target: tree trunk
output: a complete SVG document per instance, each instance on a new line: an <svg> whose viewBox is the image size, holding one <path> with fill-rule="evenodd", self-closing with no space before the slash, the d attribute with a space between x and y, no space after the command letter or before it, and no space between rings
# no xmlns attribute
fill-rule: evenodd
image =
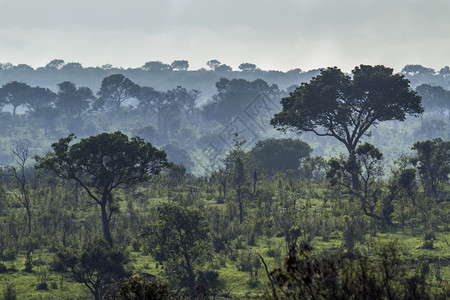
<svg viewBox="0 0 450 300"><path fill-rule="evenodd" d="M191 299L195 299L195 276L193 268L190 261L188 253L186 247L183 247L184 253L184 255L183 255L186 262L186 266L188 275L188 284L190 297Z"/></svg>
<svg viewBox="0 0 450 300"><path fill-rule="evenodd" d="M255 169L253 176L253 194L257 193L256 192L257 175L257 172Z"/></svg>
<svg viewBox="0 0 450 300"><path fill-rule="evenodd" d="M358 175L356 174L352 174L352 186L355 191L360 191L361 189L361 183L359 182ZM346 144L346 147L348 151L349 155L349 156L353 154L356 148L356 143L355 145L351 144Z"/></svg>
<svg viewBox="0 0 450 300"><path fill-rule="evenodd" d="M113 245L113 241L110 230L109 221L106 210L106 205L100 205L101 207L102 218L103 228L104 237L105 239L112 248Z"/></svg>
<svg viewBox="0 0 450 300"><path fill-rule="evenodd" d="M352 174L352 186L355 191L360 191L361 189L361 184L358 178L358 175L356 174Z"/></svg>
<svg viewBox="0 0 450 300"><path fill-rule="evenodd" d="M226 184L227 186L226 182L227 181L223 182L222 181L223 191L223 195L225 199L226 196Z"/></svg>
<svg viewBox="0 0 450 300"><path fill-rule="evenodd" d="M30 208L28 202L26 202L27 204L26 203L26 208L28 219L28 234L31 234L31 213ZM26 199L25 201L27 201Z"/></svg>
<svg viewBox="0 0 450 300"><path fill-rule="evenodd" d="M241 197L241 193L239 191L238 193L238 199L239 207L240 221L241 225L243 222L243 206Z"/></svg>

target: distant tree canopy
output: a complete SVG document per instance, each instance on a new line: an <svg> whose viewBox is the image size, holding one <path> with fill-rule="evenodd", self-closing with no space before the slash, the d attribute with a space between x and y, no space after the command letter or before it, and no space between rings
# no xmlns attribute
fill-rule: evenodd
<svg viewBox="0 0 450 300"><path fill-rule="evenodd" d="M27 111L31 113L42 107L46 107L50 106L56 101L57 97L57 95L49 89L48 88L36 87L31 87L29 91L29 95L27 99L27 101L24 106L29 110Z"/></svg>
<svg viewBox="0 0 450 300"><path fill-rule="evenodd" d="M330 136L335 138L346 146L349 153L355 150L361 138L368 133L370 128L382 121L395 120L404 121L407 115L417 115L422 113L421 97L409 89L409 81L399 74L393 74L393 69L382 66L375 66L361 65L352 71L353 77L348 76L336 67L323 70L319 76L313 78L309 83L304 83L287 97L282 99L283 110L271 120L271 124L281 130L291 129L298 132L313 132L319 136Z"/></svg>
<svg viewBox="0 0 450 300"><path fill-rule="evenodd" d="M221 65L221 62L215 59L214 59L212 60L211 60L207 62L207 66L213 71L219 66Z"/></svg>
<svg viewBox="0 0 450 300"><path fill-rule="evenodd" d="M76 87L74 83L66 81L65 82L59 83L58 86L57 100L55 104L56 107L65 114L67 118L75 116L79 117L90 108L90 103L96 98L93 94L92 90L86 87Z"/></svg>
<svg viewBox="0 0 450 300"><path fill-rule="evenodd" d="M27 84L22 82L13 81L4 85L0 90L0 98L3 104L8 104L13 106L13 115L15 115L17 107L21 106L26 104L30 91L31 87Z"/></svg>
<svg viewBox="0 0 450 300"><path fill-rule="evenodd" d="M159 61L150 61L146 63L141 67L142 70L152 72L159 72L168 71L172 70L171 66L167 64L163 63Z"/></svg>
<svg viewBox="0 0 450 300"><path fill-rule="evenodd" d="M189 62L186 60L176 60L172 62L171 67L173 70L180 71L184 71L188 70L189 66Z"/></svg>
<svg viewBox="0 0 450 300"><path fill-rule="evenodd" d="M146 181L152 176L169 166L164 152L155 148L149 143L145 143L142 138L136 137L130 139L124 134L119 131L114 133L104 133L84 139L75 144L71 144L75 138L73 134L61 139L52 145L53 152L49 152L45 157L36 157L37 163L36 168L49 169L62 178L76 181L81 185L93 201L100 206L105 240L111 245L113 244L110 228L110 221L112 216L118 209L112 193L114 189Z"/></svg>
<svg viewBox="0 0 450 300"><path fill-rule="evenodd" d="M248 81L244 79L233 79L231 80L223 78L216 82L217 94L213 96L213 99L203 107L203 114L207 119L220 121L225 124L230 122L234 117L243 112L246 106L260 94L264 94L269 97L273 97L279 94L279 90L277 85L269 85L266 81L259 79L252 81Z"/></svg>
<svg viewBox="0 0 450 300"><path fill-rule="evenodd" d="M158 129L163 135L167 135L170 129L178 129L180 116L182 113L191 114L195 109L197 99L200 93L198 90L188 90L178 85L176 88L163 92L157 91L150 87L143 87L134 90L136 91L135 95L139 102L138 106L146 112L154 112L157 116Z"/></svg>
<svg viewBox="0 0 450 300"><path fill-rule="evenodd" d="M13 106L13 115L15 115L18 107L25 107L29 113L33 112L37 109L41 107L48 106L55 102L56 98L57 98L56 94L49 89L36 86L37 87L32 87L27 84L22 82L13 81L3 85L0 89L0 111L3 106L8 104Z"/></svg>
<svg viewBox="0 0 450 300"><path fill-rule="evenodd" d="M244 72L251 72L257 70L257 68L255 64L249 63L244 63L240 64L238 68L240 68L238 69Z"/></svg>
<svg viewBox="0 0 450 300"><path fill-rule="evenodd" d="M308 158L312 151L312 148L305 142L299 140L289 139L268 139L257 142L256 145L248 152L249 162L249 167L252 168L263 171L267 175L272 176L279 172L283 172L290 169L298 173L301 159Z"/></svg>
<svg viewBox="0 0 450 300"><path fill-rule="evenodd" d="M185 149L178 147L172 144L169 144L165 146L164 145L163 149L166 154L167 154L168 160L176 164L182 165L186 167L189 172L194 166L194 164Z"/></svg>
<svg viewBox="0 0 450 300"><path fill-rule="evenodd" d="M98 93L99 99L101 99L105 104L109 104L115 111L119 110L122 103L128 99L135 96L139 90L139 86L134 83L123 75L121 74L115 74L107 77L103 79L100 90Z"/></svg>
<svg viewBox="0 0 450 300"><path fill-rule="evenodd" d="M439 86L433 86L426 84L422 84L416 88L417 93L421 96L423 100L423 104L427 112L429 110L434 110L441 111L450 109L450 91L446 90Z"/></svg>
<svg viewBox="0 0 450 300"><path fill-rule="evenodd" d="M428 75L433 75L435 74L435 70L431 68L423 67L422 65L412 64L408 64L403 68L401 72L402 74L419 75L423 76Z"/></svg>
<svg viewBox="0 0 450 300"><path fill-rule="evenodd" d="M45 66L45 69L50 70L61 70L65 64L65 61L61 59L55 59L51 61Z"/></svg>

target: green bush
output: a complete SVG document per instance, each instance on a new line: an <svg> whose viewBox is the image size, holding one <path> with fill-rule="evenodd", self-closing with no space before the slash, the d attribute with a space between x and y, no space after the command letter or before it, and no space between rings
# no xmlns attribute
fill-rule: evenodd
<svg viewBox="0 0 450 300"><path fill-rule="evenodd" d="M141 247L141 243L138 241L140 240L134 239L132 243L132 245L133 251L138 252L139 252Z"/></svg>
<svg viewBox="0 0 450 300"><path fill-rule="evenodd" d="M16 258L16 252L15 250L11 248L6 248L8 249L5 249L2 256L2 260L5 261L14 261Z"/></svg>
<svg viewBox="0 0 450 300"><path fill-rule="evenodd" d="M42 282L44 283L40 283L36 285L36 289L39 290L48 290L48 286L47 282Z"/></svg>
<svg viewBox="0 0 450 300"><path fill-rule="evenodd" d="M3 294L4 300L16 300L17 298L16 292L15 288L12 285L8 284L3 292Z"/></svg>
<svg viewBox="0 0 450 300"><path fill-rule="evenodd" d="M434 240L432 239L428 240L426 240L422 246L421 248L423 249L432 250L434 249Z"/></svg>
<svg viewBox="0 0 450 300"><path fill-rule="evenodd" d="M7 272L8 270L8 269L4 263L0 262L0 274L3 273Z"/></svg>

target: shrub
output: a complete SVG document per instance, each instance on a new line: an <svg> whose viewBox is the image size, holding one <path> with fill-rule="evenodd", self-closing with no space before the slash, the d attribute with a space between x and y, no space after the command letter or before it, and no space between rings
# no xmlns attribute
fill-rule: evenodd
<svg viewBox="0 0 450 300"><path fill-rule="evenodd" d="M4 263L0 262L0 274L3 273L7 272L8 270L8 269Z"/></svg>
<svg viewBox="0 0 450 300"><path fill-rule="evenodd" d="M16 292L15 288L12 285L8 284L3 292L3 294L4 300L15 300L17 299Z"/></svg>
<svg viewBox="0 0 450 300"><path fill-rule="evenodd" d="M48 286L47 282L42 282L44 283L39 283L36 285L36 289L39 290L48 290Z"/></svg>
<svg viewBox="0 0 450 300"><path fill-rule="evenodd" d="M5 261L14 261L16 258L16 252L15 250L11 248L6 248L8 249L5 249L2 256L2 260Z"/></svg>
<svg viewBox="0 0 450 300"><path fill-rule="evenodd" d="M424 263L420 268L409 269L408 263L401 260L401 252L395 241L384 245L376 245L375 250L375 259L357 251L323 255L314 254L311 247L307 245L299 249L291 248L284 267L275 270L270 273L273 282L272 291L266 290L266 298L270 298L269 295L285 299L427 299L432 299L431 282L426 281L429 270L429 263ZM445 291L441 291L437 288L434 292L437 299L445 299Z"/></svg>
<svg viewBox="0 0 450 300"><path fill-rule="evenodd" d="M132 245L133 251L138 252L139 252L141 247L141 243L138 241L140 240L134 239L132 243Z"/></svg>
<svg viewBox="0 0 450 300"><path fill-rule="evenodd" d="M432 239L428 240L426 240L422 246L421 248L423 249L432 250L434 249L434 240Z"/></svg>

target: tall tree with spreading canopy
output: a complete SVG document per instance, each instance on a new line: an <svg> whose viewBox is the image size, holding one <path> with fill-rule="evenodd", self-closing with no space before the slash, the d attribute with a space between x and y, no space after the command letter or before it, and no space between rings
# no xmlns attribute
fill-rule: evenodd
<svg viewBox="0 0 450 300"><path fill-rule="evenodd" d="M319 76L313 78L309 83L304 83L287 97L282 99L281 103L283 107L281 112L275 115L270 124L281 130L290 129L299 132L312 132L319 136L332 136L345 145L349 153L355 150L361 138L370 132L370 128L383 121L394 120L404 121L407 115L417 115L422 113L421 97L410 89L409 81L399 74L393 74L393 69L380 65L376 66L362 65L352 71L352 77L345 74L336 67L324 69Z"/></svg>
<svg viewBox="0 0 450 300"><path fill-rule="evenodd" d="M103 133L83 139L77 143L71 144L76 137L72 134L56 143L52 144L53 151L48 153L45 157L36 156L37 163L36 167L53 171L61 178L75 181L82 186L94 203L100 206L102 219L104 238L110 245L114 245L110 229L110 222L112 215L119 210L111 192L120 187L126 187L149 180L151 176L155 175L169 166L164 152L155 148L149 143L145 143L142 138L136 137L130 139L124 134L119 131L114 133Z"/></svg>

